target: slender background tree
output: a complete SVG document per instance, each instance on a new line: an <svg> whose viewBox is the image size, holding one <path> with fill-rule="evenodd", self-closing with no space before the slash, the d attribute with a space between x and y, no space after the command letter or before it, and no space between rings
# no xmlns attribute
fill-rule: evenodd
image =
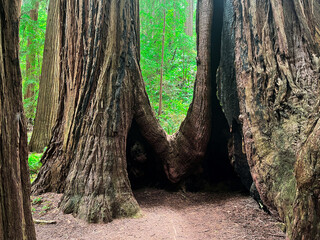
<svg viewBox="0 0 320 240"><path fill-rule="evenodd" d="M27 53L26 60L26 78L29 79L35 79L38 77L36 77L34 72L36 63L36 51L30 51ZM34 1L30 4L32 4L31 8L32 8L29 12L29 17L32 22L31 21L30 27L33 28L38 20L39 1ZM24 95L24 99L26 99L33 98L35 93L34 90L34 82L33 84L31 80L30 84L27 85L26 90ZM31 48L34 43L32 42L36 41L36 34L32 35L28 36L27 44L27 48ZM35 32L35 29L28 29L30 30ZM31 108L34 106L30 105L29 107Z"/></svg>
<svg viewBox="0 0 320 240"><path fill-rule="evenodd" d="M59 30L59 2L54 0L50 0L49 5L44 49L43 56L43 62L39 85L38 101L35 122L29 146L29 150L32 152L37 152L41 153L48 144L52 134L52 129L56 121L58 106L59 90L60 58L59 53L60 35L58 34Z"/></svg>

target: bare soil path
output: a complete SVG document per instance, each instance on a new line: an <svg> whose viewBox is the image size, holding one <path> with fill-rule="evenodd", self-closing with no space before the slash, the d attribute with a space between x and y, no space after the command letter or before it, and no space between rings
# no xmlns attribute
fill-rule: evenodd
<svg viewBox="0 0 320 240"><path fill-rule="evenodd" d="M236 192L220 193L193 193L167 192L163 190L153 189L144 189L134 192L142 210L142 217L131 219L119 219L107 224L89 224L70 215L65 215L60 212L57 207L61 195L49 193L38 197L33 197L34 202L40 201L37 204L33 203L34 219L55 220L58 224L50 225L36 225L37 238L41 240L49 239L52 240L64 239L73 240L103 240L107 239L114 240L198 240L236 240L240 239L251 240L272 240L285 239L285 234L280 230L278 222L266 213L260 210L256 202L248 196Z"/></svg>

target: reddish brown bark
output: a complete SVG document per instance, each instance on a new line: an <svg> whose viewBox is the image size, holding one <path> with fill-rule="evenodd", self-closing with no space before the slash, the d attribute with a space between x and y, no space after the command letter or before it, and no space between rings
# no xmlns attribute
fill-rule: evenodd
<svg viewBox="0 0 320 240"><path fill-rule="evenodd" d="M318 169L319 161L315 154L318 150L316 148L318 132L317 122L319 95L319 29L319 1L282 1L274 0L264 1L236 0L231 4L226 0L226 15L230 21L225 23L224 28L229 29L226 36L234 53L233 62L226 59L230 54L226 48L221 54L225 64L221 66L220 72L223 79L227 79L228 69L236 72L228 77L234 80L232 88L226 86L227 82L221 81L223 107L229 120L234 120L242 125L244 147L254 181L263 201L273 213L278 214L287 226L287 233L290 239L317 239L319 232L319 213L317 209L319 205L319 173ZM239 100L240 114L238 119L235 113L237 101L229 100L230 89L232 94L237 93Z"/></svg>
<svg viewBox="0 0 320 240"><path fill-rule="evenodd" d="M144 136L150 143L162 161L168 177L171 181L176 182L196 169L204 156L210 133L210 81L208 76L211 72L210 61L210 31L212 23L212 2L206 0L199 3L200 14L199 21L199 71L197 76L194 99L187 116L178 133L169 137L160 126L155 117L147 97L139 65L139 25L138 6L137 1L124 0L107 3L97 0L91 5L84 1L79 4L62 2L60 6L63 20L60 27L61 41L61 71L62 91L57 123L54 129L53 137L43 159L43 166L32 188L35 193L50 191L65 192L60 207L67 213L71 213L90 222L107 222L117 217L135 215L139 208L132 194L126 167L126 152L127 134L134 118Z"/></svg>
<svg viewBox="0 0 320 240"><path fill-rule="evenodd" d="M46 34L41 75L39 85L39 91L37 108L34 126L31 139L29 145L29 150L32 152L42 152L49 142L52 134L52 129L56 121L57 109L58 109L59 87L60 62L59 41L60 41L58 31L59 33L59 1L51 0L49 4Z"/></svg>
<svg viewBox="0 0 320 240"><path fill-rule="evenodd" d="M28 154L27 147L27 142L26 123L23 110L22 99L22 81L19 63L19 19L21 7L21 1L15 0L1 0L0 3L0 197L0 240L15 239L28 239L32 240L36 238L31 212L30 203L30 186L29 171L27 163L27 158Z"/></svg>
<svg viewBox="0 0 320 240"><path fill-rule="evenodd" d="M142 79L139 64L139 52L138 5L137 1L122 0L118 2L104 3L100 0L94 0L90 6L85 0L77 4L63 0L60 5L62 20L60 28L61 75L62 91L58 119L51 142L43 160L44 164L33 187L34 192L65 191L61 206L64 211L93 222L105 222L117 217L135 214L139 210L131 191L126 169L126 141L131 124L134 120L141 133L162 162L167 178L172 182L177 182L197 169L207 150L208 141L211 135L213 147L217 148L222 134L217 128L223 124L216 110L221 110L215 97L211 96L211 79L215 73L213 68L220 59L220 45L215 45L214 35L220 37L218 28L214 28L213 1L203 0L198 2L197 30L198 34L198 71L196 79L194 98L185 120L176 134L168 136L158 123L150 106ZM318 1L293 2L240 0L225 1L222 36L222 51L218 77L219 97L232 134L229 146L229 155L234 160L236 171L250 181L244 183L250 187L251 179L246 167L248 160L253 179L264 203L286 223L288 236L293 239L313 239L319 235L319 177L318 144L319 130L318 121L319 81L313 81L320 78L319 49L319 13L320 5ZM213 101L214 116L211 116L211 97Z"/></svg>

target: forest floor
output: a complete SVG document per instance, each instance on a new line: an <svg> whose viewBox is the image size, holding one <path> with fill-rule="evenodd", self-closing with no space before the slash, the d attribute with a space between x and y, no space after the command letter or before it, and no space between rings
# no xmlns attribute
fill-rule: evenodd
<svg viewBox="0 0 320 240"><path fill-rule="evenodd" d="M142 212L142 216L138 218L128 219L118 219L108 224L89 224L70 215L65 215L57 208L61 195L50 193L42 195L38 197L33 196L33 213L34 219L51 220L57 221L54 225L36 225L37 239L43 240L47 239L54 240L62 239L75 240L102 240L106 239L115 240L189 240L264 240L268 239L272 240L285 239L285 234L279 229L282 224L260 209L258 205L251 197L239 192L201 192L195 193L169 192L162 190L146 188L134 192L135 196L141 207Z"/></svg>

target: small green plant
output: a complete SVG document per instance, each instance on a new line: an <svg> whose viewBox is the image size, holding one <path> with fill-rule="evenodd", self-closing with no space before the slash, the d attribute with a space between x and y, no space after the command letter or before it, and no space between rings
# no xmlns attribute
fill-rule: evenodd
<svg viewBox="0 0 320 240"><path fill-rule="evenodd" d="M37 174L41 166L41 161L40 161L43 154L44 153L30 153L28 160L28 161L30 172L32 175L35 174Z"/></svg>
<svg viewBox="0 0 320 240"><path fill-rule="evenodd" d="M32 200L32 205L34 205L41 204L43 200L42 197L37 197Z"/></svg>
<svg viewBox="0 0 320 240"><path fill-rule="evenodd" d="M51 203L49 202L47 202L42 208L43 211L47 211L51 209Z"/></svg>
<svg viewBox="0 0 320 240"><path fill-rule="evenodd" d="M51 201L48 201L44 202L44 204L41 209L43 210L38 214L42 215L46 214L52 207L52 202Z"/></svg>

